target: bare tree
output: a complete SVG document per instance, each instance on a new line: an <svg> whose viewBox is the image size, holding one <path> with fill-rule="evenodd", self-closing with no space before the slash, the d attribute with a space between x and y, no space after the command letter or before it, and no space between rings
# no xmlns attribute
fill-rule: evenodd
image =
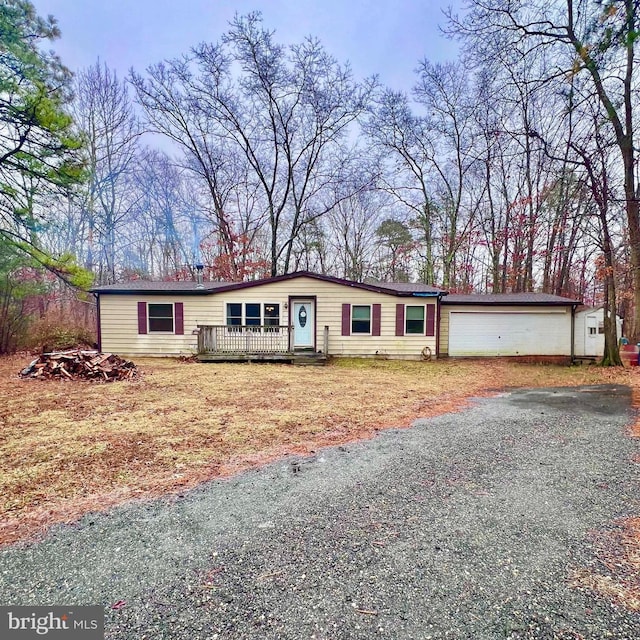
<svg viewBox="0 0 640 640"><path fill-rule="evenodd" d="M578 74L588 79L603 110L605 121L612 130L619 154L618 170L623 177L626 217L634 287L634 320L631 334L636 338L640 329L640 211L637 178L637 131L635 125L635 100L638 64L635 44L640 26L640 10L637 0L612 0L606 3L595 0L568 0L549 3L518 0L506 3L499 0L471 0L468 13L462 20L449 13L451 31L469 39L480 58L494 58L502 54L505 41L512 43L527 42L529 52L545 47L553 53L555 64L547 68L543 79L549 81Z"/></svg>
<svg viewBox="0 0 640 640"><path fill-rule="evenodd" d="M423 263L421 270L424 281L433 284L440 278L435 247L439 226L438 219L439 211L432 193L435 189L432 163L435 158L434 136L425 119L414 115L407 94L386 90L380 94L364 129L372 140L373 146L377 152L381 166L379 184L380 188L392 196L397 202L408 210L413 220L412 226L418 231Z"/></svg>
<svg viewBox="0 0 640 640"><path fill-rule="evenodd" d="M217 122L207 110L199 95L203 91L198 79L194 77L190 59L184 58L154 65L148 69L146 78L132 71L131 81L136 91L138 101L144 109L152 130L169 138L183 153L183 167L199 179L207 190L206 208L214 222L223 251L228 255L234 255L233 217L227 206L233 191L237 186L244 171L237 151L222 135ZM232 260L232 279L238 279L238 265Z"/></svg>
<svg viewBox="0 0 640 640"><path fill-rule="evenodd" d="M424 279L429 282L441 281L444 286L456 287L456 253L473 226L477 204L472 199L473 191L469 182L475 165L473 103L465 73L461 66L455 63L435 65L425 60L419 65L417 82L413 92L415 103L411 104L407 95L388 90L381 93L365 129L384 156L382 161L383 173L382 185L400 204L411 212L412 226L419 235L418 240L423 264L420 270ZM419 109L426 115L416 115Z"/></svg>
<svg viewBox="0 0 640 640"><path fill-rule="evenodd" d="M188 189L187 182L180 171L171 161L167 155L156 150L146 149L139 154L139 164L134 187L141 196L137 199L136 214L123 235L127 243L127 258L124 266L134 273L138 271L156 277L166 278L195 263L189 240L188 227L184 219L189 215L185 200L190 195L185 193Z"/></svg>
<svg viewBox="0 0 640 640"><path fill-rule="evenodd" d="M616 297L616 275L615 252L612 229L614 222L611 205L614 200L614 189L611 183L612 169L612 149L615 144L610 130L602 127L604 116L601 106L588 91L586 96L581 96L580 113L581 135L573 136L570 142L571 149L575 152L578 166L582 169L582 180L590 193L594 204L597 232L595 240L602 252L602 263L598 272L604 283L604 328L605 344L602 365L622 365L618 345L616 314L617 310ZM574 98L573 92L569 98L573 104Z"/></svg>
<svg viewBox="0 0 640 640"><path fill-rule="evenodd" d="M376 232L382 221L385 210L389 205L388 198L384 192L372 189L356 192L346 199L337 194L336 199L337 204L328 214L325 219L327 230L327 242L332 255L335 259L332 271L339 277L359 281L363 281L374 274L374 258L377 240Z"/></svg>
<svg viewBox="0 0 640 640"><path fill-rule="evenodd" d="M476 133L473 115L474 102L467 79L469 75L460 63L433 64L424 59L417 69L418 81L414 89L414 95L419 104L425 108L428 114L427 121L434 143L434 154L430 161L437 178L437 191L441 214L441 235L443 276L442 281L444 286L456 287L455 260L458 249L465 239L475 221L475 205L469 200L472 193L469 183L476 162L475 141Z"/></svg>
<svg viewBox="0 0 640 640"><path fill-rule="evenodd" d="M116 266L118 245L117 238L120 226L127 220L135 206L135 191L133 187L139 138L142 129L135 115L126 86L105 64L98 63L79 73L76 82L76 99L74 105L74 117L86 140L89 180L79 203L82 211L82 224L87 226L85 265L97 272L98 282L115 282L117 278Z"/></svg>
<svg viewBox="0 0 640 640"><path fill-rule="evenodd" d="M343 146L351 126L363 111L374 85L373 79L360 85L354 81L349 68L342 67L326 53L318 41L308 38L301 44L287 48L274 42L274 33L263 28L260 14L254 13L244 17L236 16L229 30L217 44L202 44L194 48L189 56L150 68L146 79L134 73L131 78L141 103L158 129L184 146L197 161L210 185L211 198L221 200L216 207L220 225L227 223L221 191L221 166L228 156L240 155L251 169L254 184L258 187L271 234L270 251L272 274L289 271L294 242L304 228L332 208L326 202L327 191L340 177L346 150Z"/></svg>

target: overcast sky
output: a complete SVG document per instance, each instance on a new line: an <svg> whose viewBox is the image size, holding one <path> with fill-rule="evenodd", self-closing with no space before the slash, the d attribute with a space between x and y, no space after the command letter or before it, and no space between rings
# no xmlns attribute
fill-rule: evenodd
<svg viewBox="0 0 640 640"><path fill-rule="evenodd" d="M382 83L395 89L408 91L413 83L413 70L424 56L433 61L444 61L456 58L457 44L440 35L439 26L444 24L443 8L459 5L458 0L228 0L87 0L32 0L40 16L51 14L57 18L63 35L53 46L67 66L74 71L91 65L99 58L125 78L130 67L142 72L148 65L186 53L191 46L203 41L217 41L236 11L242 15L254 10L261 10L266 28L276 30L276 41L284 43L300 42L307 34L318 37L329 53L341 62L350 61L357 78L377 73Z"/></svg>

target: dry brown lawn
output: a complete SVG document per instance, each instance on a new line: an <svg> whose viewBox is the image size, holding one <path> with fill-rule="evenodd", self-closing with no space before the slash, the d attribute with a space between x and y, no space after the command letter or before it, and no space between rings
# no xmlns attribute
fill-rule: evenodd
<svg viewBox="0 0 640 640"><path fill-rule="evenodd" d="M339 361L325 367L297 367L282 365L184 363L172 360L138 360L143 375L141 381L100 384L84 382L21 380L17 374L30 358L0 358L0 545L40 534L54 523L73 521L88 511L101 510L126 500L176 493L211 478L224 476L290 453L306 454L320 447L370 437L379 429L409 425L414 420L460 409L470 397L486 395L507 388L622 382L640 390L640 373L635 369L604 370L593 366L572 367L518 364L501 361L441 361L433 363L359 360Z"/></svg>

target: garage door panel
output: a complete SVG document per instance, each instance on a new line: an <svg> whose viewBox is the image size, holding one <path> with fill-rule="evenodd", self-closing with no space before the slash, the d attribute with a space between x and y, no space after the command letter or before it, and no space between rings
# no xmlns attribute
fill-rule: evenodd
<svg viewBox="0 0 640 640"><path fill-rule="evenodd" d="M449 356L505 356L528 355L570 355L570 326L567 322L566 314L524 313L457 312L450 312L449 344Z"/></svg>

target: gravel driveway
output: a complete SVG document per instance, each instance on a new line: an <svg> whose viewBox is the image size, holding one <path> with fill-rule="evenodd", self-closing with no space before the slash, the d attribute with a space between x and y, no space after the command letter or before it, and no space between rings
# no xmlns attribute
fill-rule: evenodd
<svg viewBox="0 0 640 640"><path fill-rule="evenodd" d="M58 527L41 543L7 548L0 554L0 599L3 604L103 604L106 609L107 638L134 639L387 639L612 638L619 640L640 638L640 616L569 585L572 572L585 568L604 570L594 555L592 532L608 529L616 518L639 514L638 466L629 460L638 450L638 443L624 435L630 419L630 391L624 387L608 387L519 391L475 403L466 411L417 422L413 429L386 431L371 441L319 451L312 459L289 459L222 481L215 481L175 499L128 505L100 515L90 514L74 527Z"/></svg>

